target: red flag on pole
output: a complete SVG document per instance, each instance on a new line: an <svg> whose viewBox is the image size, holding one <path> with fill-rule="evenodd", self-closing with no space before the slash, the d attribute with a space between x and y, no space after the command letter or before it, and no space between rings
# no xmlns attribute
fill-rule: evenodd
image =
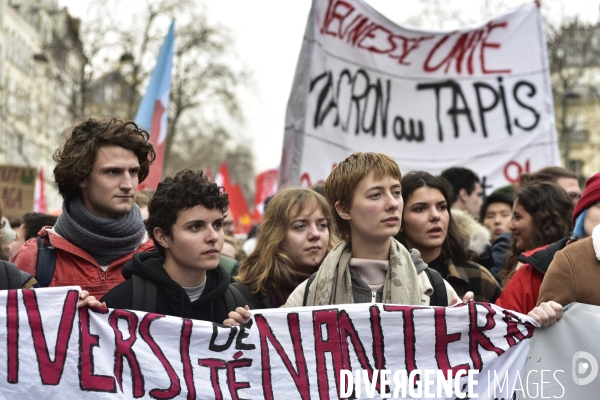
<svg viewBox="0 0 600 400"><path fill-rule="evenodd" d="M223 162L220 167L219 171L215 177L215 182L220 186L224 187L226 193L230 192L232 187L231 180L229 175L228 168L226 162Z"/></svg>
<svg viewBox="0 0 600 400"><path fill-rule="evenodd" d="M236 224L235 233L247 233L252 225L248 206L242 190L240 184L233 184L231 180L226 162L223 162L215 178L215 181L218 185L223 187L226 194L228 194L230 203L229 210Z"/></svg>
<svg viewBox="0 0 600 400"><path fill-rule="evenodd" d="M235 228L235 233L248 233L252 225L252 220L250 216L249 209L244 195L240 185L236 183L229 194L230 205L234 219L236 223Z"/></svg>
<svg viewBox="0 0 600 400"><path fill-rule="evenodd" d="M278 184L277 180L278 178L278 169L271 169L258 174L255 180L255 189L254 210L252 214L252 220L257 223L261 221L264 214L264 203L267 198L273 195L277 192Z"/></svg>

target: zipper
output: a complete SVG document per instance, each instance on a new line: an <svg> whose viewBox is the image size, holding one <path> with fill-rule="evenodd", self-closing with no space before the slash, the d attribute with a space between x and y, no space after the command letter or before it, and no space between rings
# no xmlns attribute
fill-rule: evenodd
<svg viewBox="0 0 600 400"><path fill-rule="evenodd" d="M372 296L371 303L376 303L376 292L372 292Z"/></svg>
<svg viewBox="0 0 600 400"><path fill-rule="evenodd" d="M107 279L107 275L108 275L107 271L104 271L100 270L100 275L101 281L106 281Z"/></svg>

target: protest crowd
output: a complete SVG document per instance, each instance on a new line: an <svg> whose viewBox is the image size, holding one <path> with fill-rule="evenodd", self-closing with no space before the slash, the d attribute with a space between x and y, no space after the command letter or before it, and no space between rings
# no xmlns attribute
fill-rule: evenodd
<svg viewBox="0 0 600 400"><path fill-rule="evenodd" d="M145 311L235 326L246 323L255 309L375 302L406 305L447 306L472 300L493 303L531 316L545 327L554 323L562 315L562 306L574 301L600 305L600 299L594 286L597 248L600 219L600 173L589 178L582 192L574 174L559 167L548 167L521 177L520 186L503 188L483 199L481 184L476 172L459 166L445 170L439 177L420 170L403 175L395 161L382 153L355 153L340 161L324 183L324 196L316 189L296 187L283 188L267 202L255 247L247 256L239 239L224 233L229 201L222 187L207 178L202 171L183 170L163 180L147 202L146 220L136 201L138 185L147 177L155 154L147 132L131 121L92 118L66 131L63 145L56 151L54 177L64 201L59 217L31 212L16 221L5 221L3 239L11 259L2 262L8 280L3 287L42 290L42 287L79 286L84 290L81 305ZM9 279L13 270L19 275L18 287ZM225 243L230 243L233 251L229 256L223 254ZM233 262L234 268L227 271L222 264Z"/></svg>
<svg viewBox="0 0 600 400"><path fill-rule="evenodd" d="M338 158L324 180L283 185L264 201L260 221L255 221L249 233L239 234L232 213L232 197L225 186L203 169L183 169L163 178L150 190L140 185L150 177L158 152L147 125L120 117L90 116L64 130L61 142L53 154L54 166L52 177L63 202L57 213L28 212L19 218L1 218L0 289L41 292L58 287L81 287L77 309L130 310L213 323L214 329L249 329L256 314L268 309L336 306L354 304L376 304L456 309L481 302L531 317L544 330L561 320L565 306L575 302L600 306L600 172L589 177L582 188L577 174L556 165L521 172L513 183L487 191L483 172L457 163L436 174L416 169L402 170L391 151L351 151ZM332 11L324 21L340 17ZM311 84L311 91L321 81L319 76ZM330 91L326 86L320 96L321 101Z"/></svg>

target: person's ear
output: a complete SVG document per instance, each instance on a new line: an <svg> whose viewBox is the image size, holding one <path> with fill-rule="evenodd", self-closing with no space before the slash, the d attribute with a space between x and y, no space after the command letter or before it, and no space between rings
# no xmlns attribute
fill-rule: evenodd
<svg viewBox="0 0 600 400"><path fill-rule="evenodd" d="M169 241L170 237L160 228L156 226L153 230L153 235L156 241L164 248L169 248Z"/></svg>
<svg viewBox="0 0 600 400"><path fill-rule="evenodd" d="M466 189L464 188L463 188L459 190L458 195L458 196L463 202L466 201L469 196Z"/></svg>
<svg viewBox="0 0 600 400"><path fill-rule="evenodd" d="M87 177L82 180L81 181L78 185L80 188L85 188L86 186L87 181Z"/></svg>
<svg viewBox="0 0 600 400"><path fill-rule="evenodd" d="M339 201L338 200L335 204L335 208L338 214L342 219L347 220L351 220L351 217L347 208Z"/></svg>

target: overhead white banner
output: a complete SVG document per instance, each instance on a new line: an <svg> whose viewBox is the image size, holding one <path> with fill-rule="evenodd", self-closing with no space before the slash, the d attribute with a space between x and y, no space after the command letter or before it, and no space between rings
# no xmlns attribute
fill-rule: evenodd
<svg viewBox="0 0 600 400"><path fill-rule="evenodd" d="M484 303L472 303L449 308L417 307L360 304L335 307L261 310L254 313L252 321L246 327L230 328L205 322L123 310L76 309L79 288L48 288L50 289L0 292L0 342L0 398L56 398L67 399L120 398L191 399L200 398L223 399L318 399L391 397L452 399L465 397L487 399L511 397L514 383L524 367L534 326L527 317ZM511 386L497 387L505 379L511 382Z"/></svg>
<svg viewBox="0 0 600 400"><path fill-rule="evenodd" d="M540 10L533 2L479 25L452 31L430 31L396 25L361 0L313 0L287 110L284 142L279 178L280 187L290 183L309 185L325 179L333 167L353 152L380 152L393 156L404 174L412 170L424 170L436 175L450 166L465 166L479 174L488 189L516 182L520 174L550 165L560 165L545 40Z"/></svg>

